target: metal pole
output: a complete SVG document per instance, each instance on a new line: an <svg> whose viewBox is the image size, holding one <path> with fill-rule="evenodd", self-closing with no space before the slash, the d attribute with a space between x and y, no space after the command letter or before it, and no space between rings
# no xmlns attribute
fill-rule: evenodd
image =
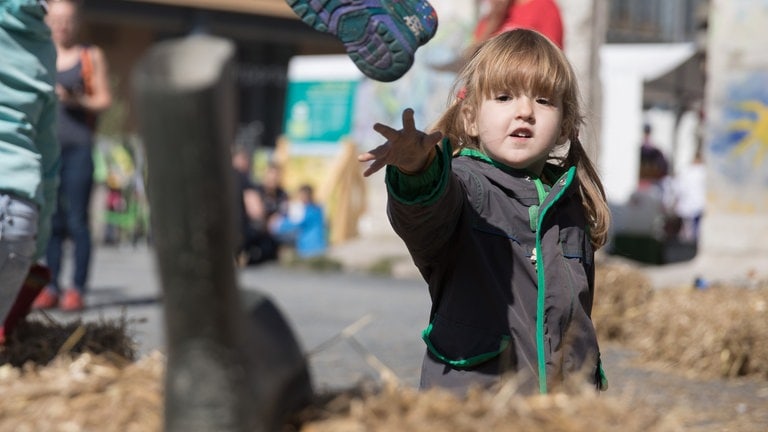
<svg viewBox="0 0 768 432"><path fill-rule="evenodd" d="M276 399L293 402L306 400L311 392L306 367L295 340L277 310L267 308L269 315L264 318L264 299L248 316L236 285L234 262L235 231L234 191L229 148L234 138L235 115L234 47L228 40L202 35L156 43L138 64L133 75L134 94L140 127L147 153L148 181L153 237L163 289L168 358L165 383L165 431L272 431L283 415L297 404L277 406ZM277 346L264 324L281 327L287 348ZM276 361L269 362L277 353L294 356L282 361L293 368L288 371ZM285 390L284 382L274 377L290 378L290 390Z"/></svg>

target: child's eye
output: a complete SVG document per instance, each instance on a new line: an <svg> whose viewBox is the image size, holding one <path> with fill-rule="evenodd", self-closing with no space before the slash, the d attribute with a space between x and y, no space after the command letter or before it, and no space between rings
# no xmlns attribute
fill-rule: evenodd
<svg viewBox="0 0 768 432"><path fill-rule="evenodd" d="M510 100L513 98L509 95L505 94L500 94L495 97L496 100L501 102L505 102Z"/></svg>
<svg viewBox="0 0 768 432"><path fill-rule="evenodd" d="M552 103L548 98L538 97L536 99L537 104L538 103L544 105L551 105Z"/></svg>

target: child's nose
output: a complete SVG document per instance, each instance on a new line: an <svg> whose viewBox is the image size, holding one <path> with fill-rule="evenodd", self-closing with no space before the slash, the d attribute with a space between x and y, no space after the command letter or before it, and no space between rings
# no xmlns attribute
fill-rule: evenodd
<svg viewBox="0 0 768 432"><path fill-rule="evenodd" d="M533 103L532 99L526 96L521 96L516 98L516 102L515 106L516 112L516 117L527 121L533 119Z"/></svg>

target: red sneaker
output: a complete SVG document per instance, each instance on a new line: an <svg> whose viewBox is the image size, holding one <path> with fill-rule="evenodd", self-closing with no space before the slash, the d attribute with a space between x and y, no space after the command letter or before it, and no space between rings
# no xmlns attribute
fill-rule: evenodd
<svg viewBox="0 0 768 432"><path fill-rule="evenodd" d="M51 289L46 288L39 294L33 303L32 307L35 309L50 309L56 307L58 304L58 295L54 293Z"/></svg>
<svg viewBox="0 0 768 432"><path fill-rule="evenodd" d="M84 307L82 296L78 290L74 289L67 289L64 294L60 304L60 309L64 311L81 311Z"/></svg>

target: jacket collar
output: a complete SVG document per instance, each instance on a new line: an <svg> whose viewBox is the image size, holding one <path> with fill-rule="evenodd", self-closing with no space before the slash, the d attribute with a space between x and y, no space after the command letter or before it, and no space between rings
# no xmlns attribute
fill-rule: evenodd
<svg viewBox="0 0 768 432"><path fill-rule="evenodd" d="M518 178L524 178L530 180L540 179L549 185L550 187L555 188L560 182L560 186L566 185L562 180L568 177L567 174L570 169L550 163L546 164L543 170L543 175L539 176L527 170L514 168L492 159L488 155L477 149L467 147L460 149L457 156L465 156L488 164L493 166L507 174L511 175ZM573 166L571 169L575 169Z"/></svg>

